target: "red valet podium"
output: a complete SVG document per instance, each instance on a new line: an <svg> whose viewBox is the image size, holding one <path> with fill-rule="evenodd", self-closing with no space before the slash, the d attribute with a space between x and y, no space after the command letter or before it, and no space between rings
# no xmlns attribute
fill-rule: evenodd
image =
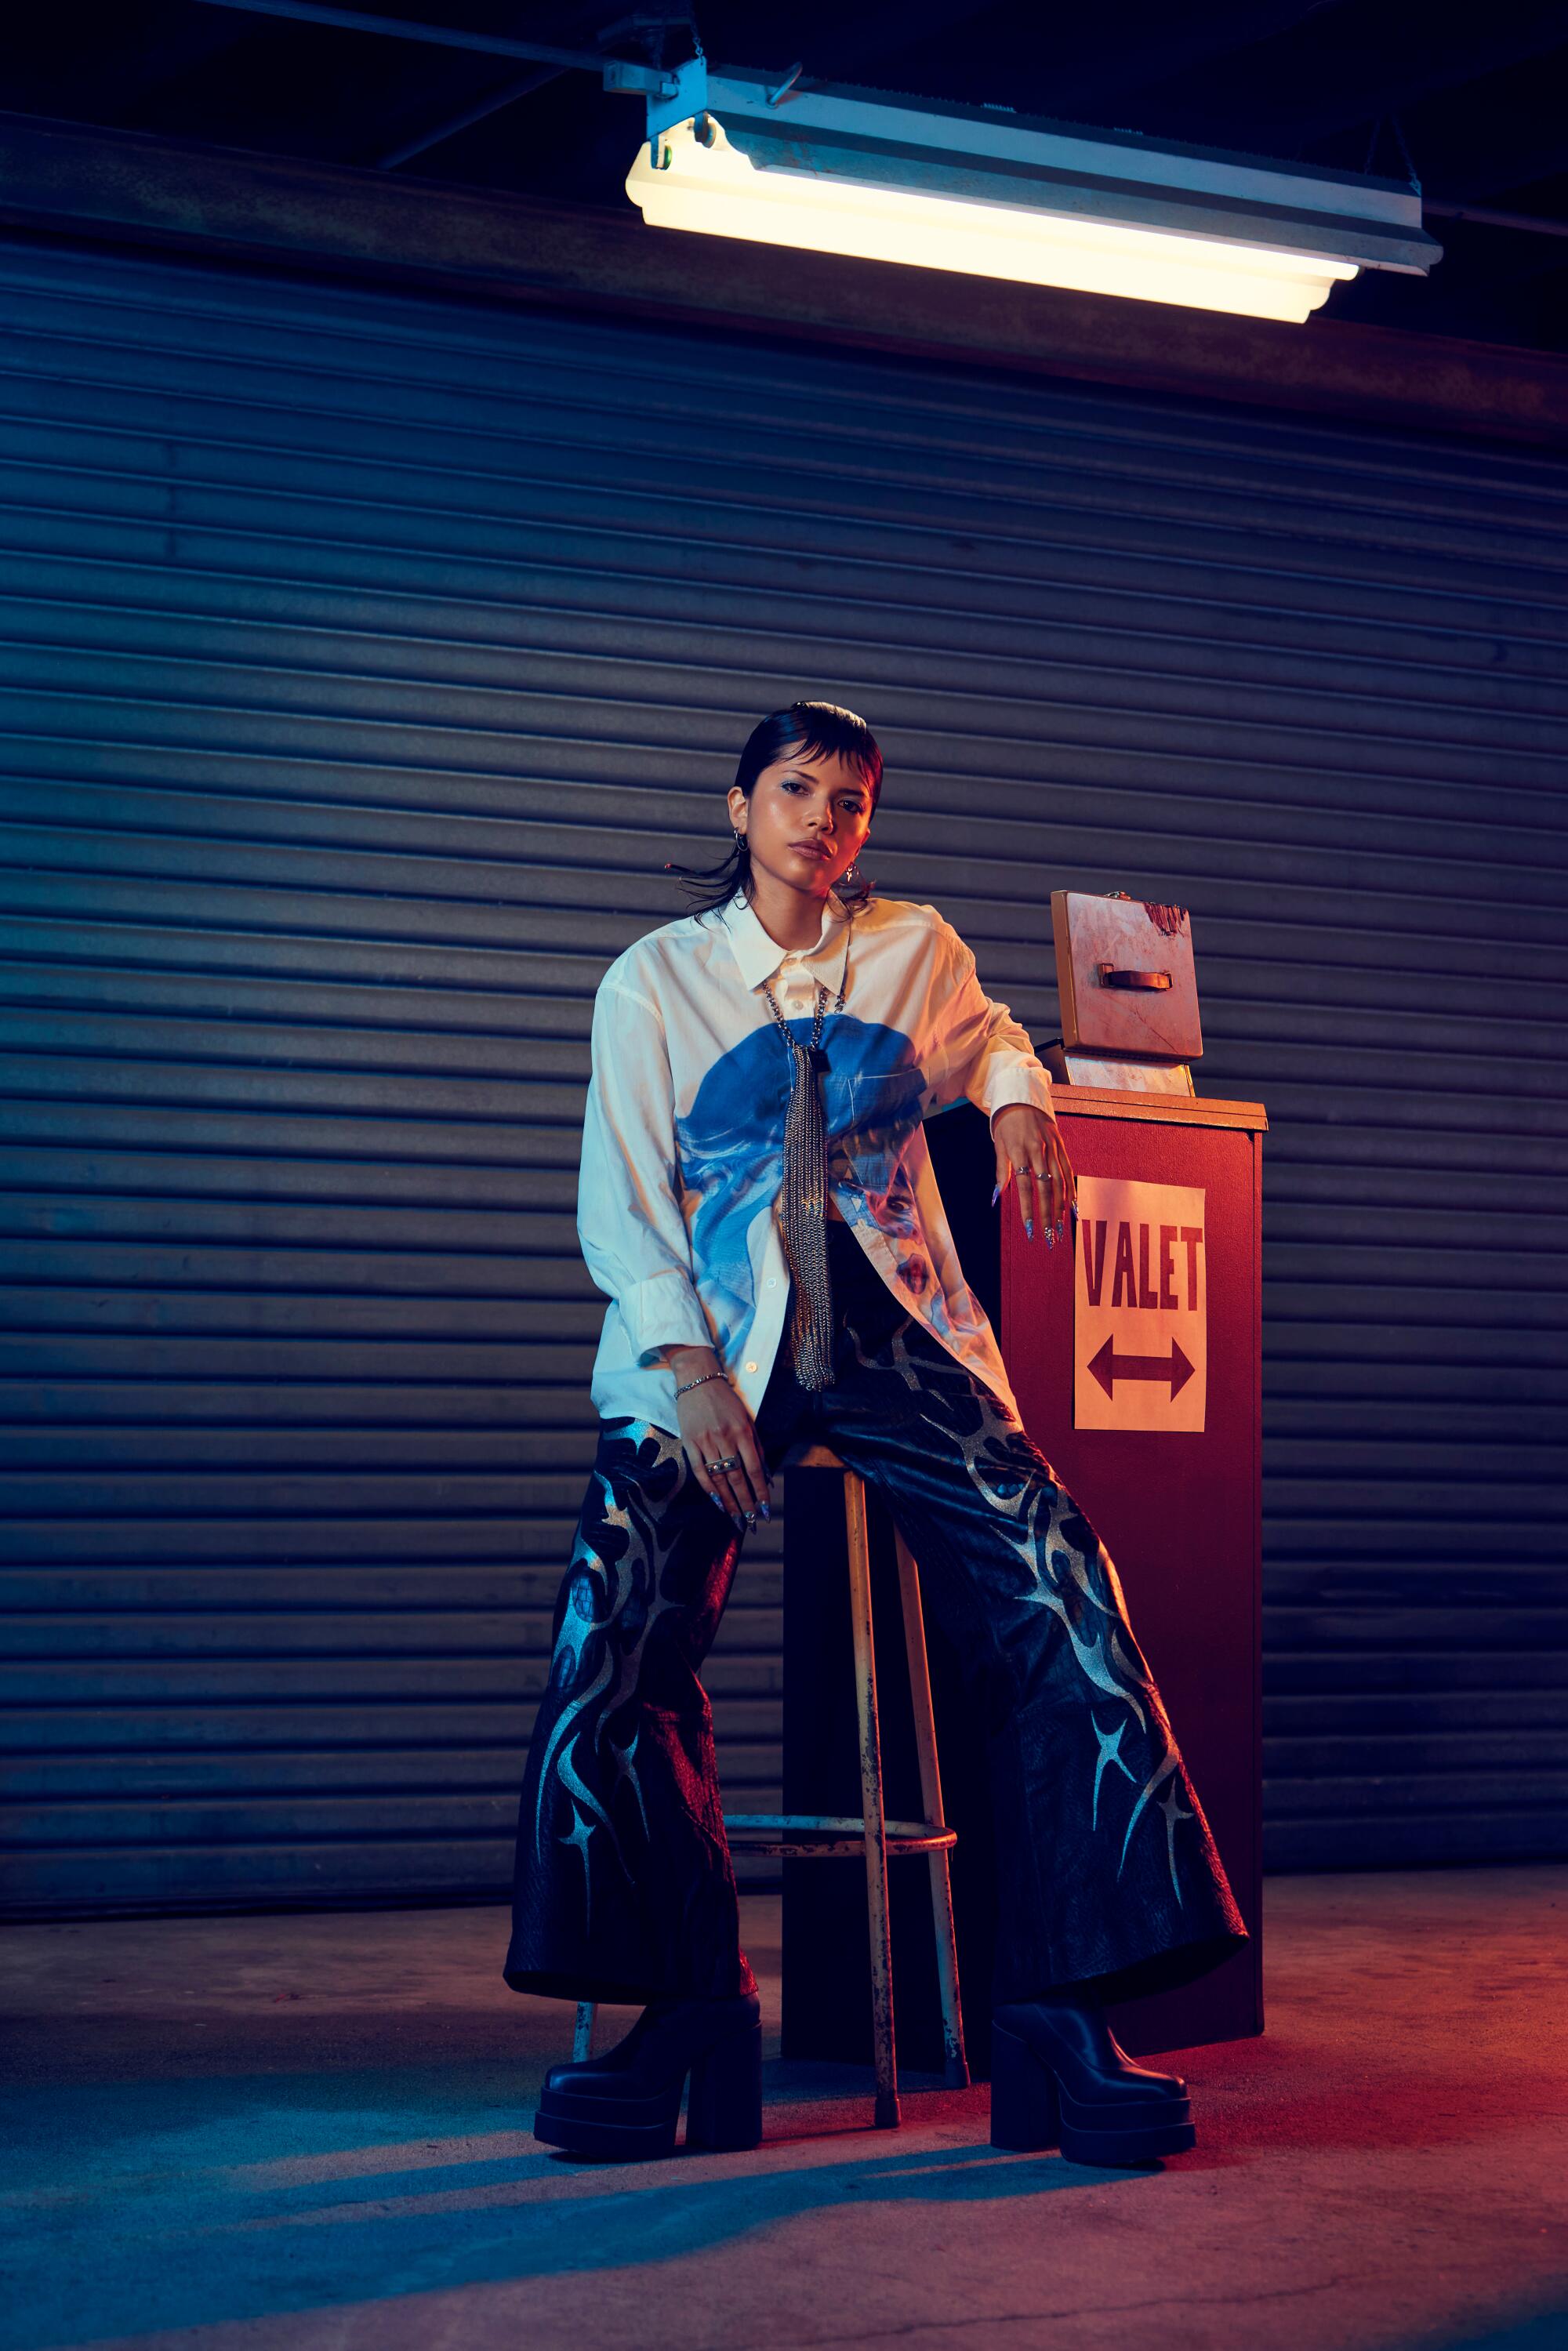
<svg viewBox="0 0 1568 2351"><path fill-rule="evenodd" d="M1251 1936L1251 1946L1195 1985L1118 2006L1114 2027L1129 2050L1147 2053L1261 2032L1260 1488L1260 1156L1267 1115L1254 1103L1082 1087L1058 1087L1054 1107L1080 1186L1077 1251L1026 1240L1014 1203L1002 1227L1000 1343L1025 1426L1094 1526L1117 1566L1134 1630L1151 1667Z"/></svg>

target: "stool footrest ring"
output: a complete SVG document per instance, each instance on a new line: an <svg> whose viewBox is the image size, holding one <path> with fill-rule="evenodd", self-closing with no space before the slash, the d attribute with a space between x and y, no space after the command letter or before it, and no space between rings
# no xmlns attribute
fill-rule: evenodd
<svg viewBox="0 0 1568 2351"><path fill-rule="evenodd" d="M730 1844L755 1853L814 1857L851 1855L863 1856L868 1831L862 1820L856 1816L726 1814L723 1823ZM890 1855L948 1851L956 1844L956 1832L940 1823L889 1821L884 1823L886 1848Z"/></svg>

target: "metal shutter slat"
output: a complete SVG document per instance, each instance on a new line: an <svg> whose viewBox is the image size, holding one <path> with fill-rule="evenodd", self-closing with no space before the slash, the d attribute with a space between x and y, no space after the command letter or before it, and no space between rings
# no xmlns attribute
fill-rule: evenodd
<svg viewBox="0 0 1568 2351"><path fill-rule="evenodd" d="M1265 1100L1268 1850L1284 1866L1560 1852L1551 1738L1568 1728L1568 1624L1552 1452L1568 1426L1561 958L1568 832L1556 722L1568 707L1568 475L1532 453L790 342L787 385L759 340L307 282L24 244L0 247L0 716L1 1439L12 1750L23 1770L10 1899L38 1909L495 1894L507 1882L515 1789L593 1426L585 1387L602 1304L577 1259L574 1190L590 1004L606 962L685 904L660 866L723 852L721 792L754 718L802 692L862 706L890 758L873 866L885 893L936 902L977 947L983 979L1045 1039L1056 1027L1049 890L1121 886L1191 904L1206 994L1202 1091ZM778 1527L749 1552L711 1672L728 1793L777 1802Z"/></svg>

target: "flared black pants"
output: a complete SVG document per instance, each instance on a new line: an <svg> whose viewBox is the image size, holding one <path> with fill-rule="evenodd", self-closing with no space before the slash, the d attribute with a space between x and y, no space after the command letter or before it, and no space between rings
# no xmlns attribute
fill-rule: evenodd
<svg viewBox="0 0 1568 2351"><path fill-rule="evenodd" d="M1093 1530L1014 1416L893 1298L846 1226L829 1221L836 1327L834 1383L815 1395L800 1388L782 1347L756 1422L770 1469L796 1437L820 1438L883 1494L919 1564L925 1603L955 1646L988 1734L999 1902L994 1998L1004 2002L1082 1985L1108 1999L1162 1989L1207 1972L1246 1940L1245 1928L1154 1681L1132 1632L1115 1568ZM605 1419L556 1616L552 1669L531 1742L518 1823L513 1932L505 1973L517 1991L637 2004L662 1994L723 1996L748 1987L701 1669L732 1586L742 1540L691 1476L677 1436L643 1421Z"/></svg>

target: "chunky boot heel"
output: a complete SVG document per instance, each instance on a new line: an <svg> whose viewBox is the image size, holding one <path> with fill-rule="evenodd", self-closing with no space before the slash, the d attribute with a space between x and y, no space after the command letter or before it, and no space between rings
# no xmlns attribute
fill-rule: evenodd
<svg viewBox="0 0 1568 2351"><path fill-rule="evenodd" d="M748 2031L730 2034L694 2061L690 2078L685 2139L687 2149L713 2152L749 2150L759 2146L762 2136L762 2032L759 2023Z"/></svg>
<svg viewBox="0 0 1568 2351"><path fill-rule="evenodd" d="M995 2024L992 2038L991 2144L1010 2151L1033 2151L1057 2146L1059 2134L1058 2095L1054 2075L1022 2039Z"/></svg>
<svg viewBox="0 0 1568 2351"><path fill-rule="evenodd" d="M1101 2009L1067 1995L1009 2004L993 2021L992 2143L1003 2148L1028 2150L1056 2145L1066 2160L1101 2167L1139 2166L1192 2149L1197 2138L1184 2080L1139 2066L1120 2048Z"/></svg>
<svg viewBox="0 0 1568 2351"><path fill-rule="evenodd" d="M683 2090L690 2074L692 2090L688 2140L696 2130L704 2146L748 2148L760 2142L760 2028L758 1998L754 1992L721 1999L665 1999L649 2005L624 2040L602 2055L551 2067L540 2095L533 2132L543 2143L578 2156L602 2160L641 2161L670 2155L674 2147Z"/></svg>

